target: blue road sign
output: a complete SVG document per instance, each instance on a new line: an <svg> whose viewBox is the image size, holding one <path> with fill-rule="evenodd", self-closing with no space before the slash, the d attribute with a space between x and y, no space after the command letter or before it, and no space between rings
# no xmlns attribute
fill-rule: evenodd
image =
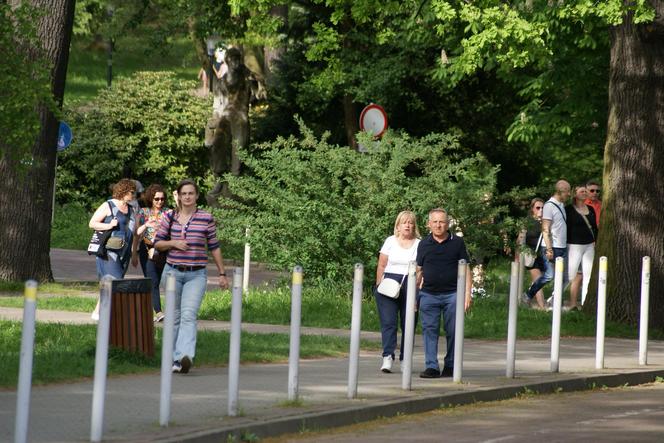
<svg viewBox="0 0 664 443"><path fill-rule="evenodd" d="M64 122L60 122L58 138L57 145L57 151L59 152L63 151L71 144L72 138L72 131L70 127Z"/></svg>

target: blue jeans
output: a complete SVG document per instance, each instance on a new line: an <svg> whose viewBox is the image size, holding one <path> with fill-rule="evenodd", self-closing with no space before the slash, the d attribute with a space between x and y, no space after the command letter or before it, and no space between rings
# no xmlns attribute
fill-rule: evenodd
<svg viewBox="0 0 664 443"><path fill-rule="evenodd" d="M563 272L563 291L569 283L567 268L567 263L568 259L567 254L567 248L553 248L553 260L549 261L546 257L546 252L545 248L540 248L540 257L538 257L537 262L543 264L543 270L541 267L542 274L538 279L533 282L527 292L527 296L531 299L535 296L535 294L554 278L555 266L555 261L557 257L564 257Z"/></svg>
<svg viewBox="0 0 664 443"><path fill-rule="evenodd" d="M161 312L160 287L160 283L164 269L164 264L159 264L152 260L147 259L146 263L146 267L145 271L147 277L151 279L152 289L152 305L155 312Z"/></svg>
<svg viewBox="0 0 664 443"><path fill-rule="evenodd" d="M174 335L174 348L173 359L178 362L182 357L187 356L193 360L195 354L197 334L197 315L204 296L207 284L207 269L204 268L199 270L183 272L177 270L166 264L162 275L164 286L167 274L172 271L175 273L176 286L175 291Z"/></svg>
<svg viewBox="0 0 664 443"><path fill-rule="evenodd" d="M408 277L406 276L401 287L399 295L396 299L384 296L376 291L374 293L381 326L381 333L383 348L383 357L390 356L395 357L395 352L397 341L397 332L399 323L402 332L399 359L401 362L403 360L405 333L405 325ZM403 276L399 274L384 273L385 278L391 278L400 282ZM414 325L417 325L417 312L416 312Z"/></svg>
<svg viewBox="0 0 664 443"><path fill-rule="evenodd" d="M419 312L421 321L425 354L425 364L426 368L432 368L440 371L438 359L438 343L440 331L440 321L441 311L443 316L447 347L447 351L444 361L444 367L453 368L454 364L455 331L456 313L456 291L442 294L433 294L420 290L419 297Z"/></svg>

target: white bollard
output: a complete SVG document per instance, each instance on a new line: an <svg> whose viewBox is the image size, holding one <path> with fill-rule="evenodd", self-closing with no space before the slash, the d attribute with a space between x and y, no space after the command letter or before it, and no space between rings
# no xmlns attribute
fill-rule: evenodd
<svg viewBox="0 0 664 443"><path fill-rule="evenodd" d="M363 270L363 264L357 263L354 270L353 288L352 311L351 333L350 342L349 368L348 379L348 398L353 399L357 397L359 364L360 338L361 324L362 294Z"/></svg>
<svg viewBox="0 0 664 443"><path fill-rule="evenodd" d="M455 337L454 357L453 378L453 382L457 383L461 383L462 378L463 364L464 326L465 314L465 305L466 279L467 265L466 261L462 259L458 263L457 287L456 302Z"/></svg>
<svg viewBox="0 0 664 443"><path fill-rule="evenodd" d="M524 282L525 268L523 262L524 264L523 254L520 254L519 258L518 267L518 274L517 297L517 306L518 304L518 299L524 291Z"/></svg>
<svg viewBox="0 0 664 443"><path fill-rule="evenodd" d="M243 292L245 295L248 291L249 285L250 263L250 246L249 239L250 231L247 227L245 233L246 240L244 250L244 269L242 287Z"/></svg>
<svg viewBox="0 0 664 443"><path fill-rule="evenodd" d="M647 365L648 328L649 322L649 305L650 271L650 256L645 256L642 260L641 289L641 300L639 330L639 365Z"/></svg>
<svg viewBox="0 0 664 443"><path fill-rule="evenodd" d="M240 355L241 333L242 303L242 286L243 270L235 267L233 277L231 311L231 323L229 353L228 374L228 415L233 417L238 415L239 379Z"/></svg>
<svg viewBox="0 0 664 443"><path fill-rule="evenodd" d="M175 291L176 285L175 276L175 272L171 271L166 275L165 306L165 314L162 332L162 348L161 371L160 410L160 426L168 426L170 419L171 393L172 387L172 373L174 338L174 323L175 301Z"/></svg>
<svg viewBox="0 0 664 443"><path fill-rule="evenodd" d="M416 274L416 261L410 261L408 269L407 292L405 327L405 331L401 331L404 335L404 355L401 367L402 373L402 389L406 390L410 390L412 385L412 361L414 344L415 324L416 287L417 283Z"/></svg>
<svg viewBox="0 0 664 443"><path fill-rule="evenodd" d="M28 441L28 437L32 372L34 349L36 306L37 282L33 280L29 280L25 282L24 295L24 306L18 380L16 409L14 443L24 443Z"/></svg>
<svg viewBox="0 0 664 443"><path fill-rule="evenodd" d="M519 269L523 267L518 262L512 262L511 265L509 302L508 321L507 346L506 369L506 378L515 378L516 339L517 337L517 320L518 302L519 294L518 289L519 285L517 280L520 274Z"/></svg>
<svg viewBox="0 0 664 443"><path fill-rule="evenodd" d="M301 320L302 287L303 283L303 270L301 266L295 266L292 277L290 339L289 363L288 386L288 399L294 401L298 399L299 391L299 368L300 346Z"/></svg>
<svg viewBox="0 0 664 443"><path fill-rule="evenodd" d="M555 261L554 290L552 324L551 351L551 360L550 364L551 372L559 372L559 357L560 339L561 319L562 303L563 281L563 276L565 263L563 257L558 257Z"/></svg>
<svg viewBox="0 0 664 443"><path fill-rule="evenodd" d="M608 269L607 257L601 256L599 262L597 310L597 320L596 343L596 350L595 369L604 369L604 360L605 328L606 304L607 269Z"/></svg>
<svg viewBox="0 0 664 443"><path fill-rule="evenodd" d="M99 318L96 341L95 369L94 374L92 409L90 442L98 442L102 441L105 394L107 374L108 358L108 351L110 327L111 299L113 277L109 275L105 275L101 281Z"/></svg>

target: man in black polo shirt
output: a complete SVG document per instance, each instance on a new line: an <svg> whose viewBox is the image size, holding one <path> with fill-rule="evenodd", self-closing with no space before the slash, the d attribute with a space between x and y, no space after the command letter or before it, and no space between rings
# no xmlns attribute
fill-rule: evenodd
<svg viewBox="0 0 664 443"><path fill-rule="evenodd" d="M437 208L430 210L428 218L428 226L431 233L419 243L417 254L417 273L420 290L418 297L424 344L426 369L419 376L425 378L451 377L453 373L454 359L454 349L458 263L462 259L469 260L463 239L448 231L448 215L444 209ZM443 315L447 346L447 353L444 360L444 369L440 371L438 360L438 345L441 311ZM471 292L472 280L469 269L467 268L464 311L469 309L471 302Z"/></svg>

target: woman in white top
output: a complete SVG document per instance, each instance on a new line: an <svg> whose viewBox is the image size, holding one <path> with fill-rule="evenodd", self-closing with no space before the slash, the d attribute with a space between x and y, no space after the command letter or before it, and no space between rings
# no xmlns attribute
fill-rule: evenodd
<svg viewBox="0 0 664 443"><path fill-rule="evenodd" d="M398 319L402 333L399 361L403 361L404 334L406 307L406 300L408 263L415 260L420 236L416 221L416 215L410 211L401 211L396 218L394 226L394 234L386 239L380 251L376 275L376 286L378 286L385 277L401 283L399 294L397 298L390 298L375 291L376 302L381 326L381 332L383 348L381 372L391 373L394 359L397 340L397 321Z"/></svg>

